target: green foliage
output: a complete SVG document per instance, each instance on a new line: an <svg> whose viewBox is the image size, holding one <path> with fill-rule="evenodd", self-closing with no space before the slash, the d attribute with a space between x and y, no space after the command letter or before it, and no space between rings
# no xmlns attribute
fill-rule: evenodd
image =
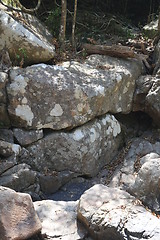
<svg viewBox="0 0 160 240"><path fill-rule="evenodd" d="M22 65L24 65L27 58L28 58L27 54L27 50L26 49L21 47L21 49L20 47L16 53L15 51L15 63L14 64L19 66L22 67L24 66Z"/></svg>
<svg viewBox="0 0 160 240"><path fill-rule="evenodd" d="M49 12L48 17L47 17L45 22L48 27L48 28L53 35L53 36L57 37L59 33L60 23L61 12L61 8L60 7L56 7L55 9Z"/></svg>

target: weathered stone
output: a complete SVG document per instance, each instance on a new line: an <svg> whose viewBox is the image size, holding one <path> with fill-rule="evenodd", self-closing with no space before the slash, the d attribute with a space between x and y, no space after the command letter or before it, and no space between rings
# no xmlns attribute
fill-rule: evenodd
<svg viewBox="0 0 160 240"><path fill-rule="evenodd" d="M10 56L13 61L20 61L23 59L25 63L37 63L47 61L54 57L55 51L55 47L47 40L51 38L50 35L34 16L30 16L29 14L20 14L21 16L17 21L14 15L14 17L6 12L0 9L0 31L1 35L0 42L0 49L1 51L4 47L8 49ZM19 20L22 19L22 22Z"/></svg>
<svg viewBox="0 0 160 240"><path fill-rule="evenodd" d="M0 185L11 188L17 191L26 191L24 190L30 186L30 185L34 185L34 184L36 181L36 172L32 171L30 167L26 164L21 164L14 166L6 171L2 174L1 173L0 181Z"/></svg>
<svg viewBox="0 0 160 240"><path fill-rule="evenodd" d="M2 72L0 72L0 103L6 103L6 84L8 81L8 75L6 73Z"/></svg>
<svg viewBox="0 0 160 240"><path fill-rule="evenodd" d="M35 142L40 139L43 138L43 130L32 130L28 131L23 129L14 128L16 129L13 129L14 136L18 142L21 146L25 146Z"/></svg>
<svg viewBox="0 0 160 240"><path fill-rule="evenodd" d="M152 143L153 132L150 137L147 133L144 138L135 138L137 139L132 140L132 144L128 147L127 145L127 150L125 155L124 157L124 161L122 165L118 171L114 174L110 183L109 186L114 187L119 187L119 186L123 189L127 190L131 189L135 182L137 174L141 167L140 159L147 154L154 153L160 155L160 142L154 142ZM149 140L144 140L145 137L147 139Z"/></svg>
<svg viewBox="0 0 160 240"><path fill-rule="evenodd" d="M93 238L99 240L114 240L137 239L135 240L142 239L140 240L147 239L154 240L159 239L160 235L160 220L150 212L146 210L140 202L135 198L129 194L122 190L115 188L109 188L103 185L95 185L81 196L78 207L78 219L84 224L86 228L90 233Z"/></svg>
<svg viewBox="0 0 160 240"><path fill-rule="evenodd" d="M10 143L14 143L13 133L12 130L8 129L0 129L0 140L5 141Z"/></svg>
<svg viewBox="0 0 160 240"><path fill-rule="evenodd" d="M42 234L45 234L47 238L54 240L79 240L84 239L85 235L87 235L87 233L85 229L78 223L77 222L77 202L70 201L70 202L59 201L45 200L43 201L34 202L34 206L40 220L42 224Z"/></svg>
<svg viewBox="0 0 160 240"><path fill-rule="evenodd" d="M0 102L0 128L9 127L10 127L10 121L7 110L7 106L6 105L2 103L2 105Z"/></svg>
<svg viewBox="0 0 160 240"><path fill-rule="evenodd" d="M23 158L23 155L20 160L27 163L37 170L41 172L49 171L61 171L68 170L80 174L85 175L92 176L96 175L103 165L111 161L116 154L123 141L122 138L121 129L120 125L114 116L107 114L100 118L90 122L69 132L64 131L51 133L27 148L29 155Z"/></svg>
<svg viewBox="0 0 160 240"><path fill-rule="evenodd" d="M97 69L91 65L87 64L81 64L77 62L67 63L69 62L64 63L63 66L48 66L44 64L34 65L25 69L13 69L10 73L11 82L7 88L9 100L9 105L8 109L12 122L12 126L38 129L43 128L59 129L70 128L81 125L97 116L104 114L108 112L115 113L119 112L126 113L130 112L132 108L132 101L135 85L135 81L142 72L142 66L140 62L136 60L120 60L109 57L103 57L100 64L104 65L110 62L111 68L107 70ZM98 55L95 59L99 59Z"/></svg>
<svg viewBox="0 0 160 240"><path fill-rule="evenodd" d="M14 144L4 141L0 140L0 154L1 156L8 157L12 155L18 155L20 153L21 149L20 145L16 144Z"/></svg>
<svg viewBox="0 0 160 240"><path fill-rule="evenodd" d="M13 240L17 239L19 240L26 239L41 231L41 224L35 211L34 208L31 198L28 194L21 193L17 193L13 190L4 187L0 187L0 239L3 240Z"/></svg>
<svg viewBox="0 0 160 240"><path fill-rule="evenodd" d="M160 212L160 163L160 156L154 153L150 153L152 154L148 154L140 159L140 162L141 166L134 183L132 187L129 190L145 204L150 208L156 212Z"/></svg>

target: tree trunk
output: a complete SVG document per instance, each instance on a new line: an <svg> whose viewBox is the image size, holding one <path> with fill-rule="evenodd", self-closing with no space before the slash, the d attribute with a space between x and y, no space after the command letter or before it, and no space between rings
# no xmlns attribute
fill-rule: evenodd
<svg viewBox="0 0 160 240"><path fill-rule="evenodd" d="M61 0L61 23L60 28L59 39L61 47L62 51L63 50L65 46L65 41L66 29L66 25L67 9L67 0Z"/></svg>
<svg viewBox="0 0 160 240"><path fill-rule="evenodd" d="M160 36L160 10L159 12L158 25L158 33Z"/></svg>
<svg viewBox="0 0 160 240"><path fill-rule="evenodd" d="M75 30L76 22L77 8L77 0L75 0L74 7L74 13L72 25L72 47L75 47Z"/></svg>

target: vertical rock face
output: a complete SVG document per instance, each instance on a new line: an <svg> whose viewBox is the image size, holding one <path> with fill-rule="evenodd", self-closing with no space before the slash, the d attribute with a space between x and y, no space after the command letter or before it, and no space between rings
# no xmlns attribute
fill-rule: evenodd
<svg viewBox="0 0 160 240"><path fill-rule="evenodd" d="M120 124L118 122L112 115L106 114L105 116L90 122L84 125L69 132L61 131L63 132L55 132L51 133L42 139L27 148L29 155L26 159L22 157L21 161L25 162L29 164L36 169L40 171L47 169L50 171L59 171L68 170L79 173L83 175L93 176L98 173L101 167L112 160L112 158L116 155L117 151L122 143L122 136Z"/></svg>
<svg viewBox="0 0 160 240"><path fill-rule="evenodd" d="M54 57L55 51L54 46L47 40L51 39L51 36L39 22L36 18L27 14L21 15L21 20L16 18L4 11L0 9L0 36L1 34L0 43L0 51L5 47L8 49L11 59L15 61L19 58L24 60L25 63L35 63L44 62L49 60Z"/></svg>
<svg viewBox="0 0 160 240"><path fill-rule="evenodd" d="M116 64L117 60L110 58L106 58L106 65L108 61L111 67L114 61L114 66L106 70L97 69L90 64L82 64L75 62L62 64L64 66L51 66L43 64L34 65L25 69L15 69L10 72L10 83L7 87L9 102L8 110L13 126L36 129L46 128L50 128L55 130L75 127L81 125L97 116L102 115L108 112L115 113L121 112L124 113L130 112L132 108L132 102L136 78L142 73L142 65L136 61L122 61L117 67Z"/></svg>
<svg viewBox="0 0 160 240"><path fill-rule="evenodd" d="M0 239L3 240L13 240L17 239L21 240L26 239L41 231L41 224L35 211L34 208L31 198L28 194L17 193L14 191L8 188L0 187Z"/></svg>

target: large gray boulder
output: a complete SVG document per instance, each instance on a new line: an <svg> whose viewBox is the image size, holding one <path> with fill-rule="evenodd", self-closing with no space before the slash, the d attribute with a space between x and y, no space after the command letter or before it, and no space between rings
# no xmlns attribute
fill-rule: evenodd
<svg viewBox="0 0 160 240"><path fill-rule="evenodd" d="M135 196L151 209L159 213L160 211L160 197L159 193L160 173L160 142L155 140L159 139L159 133L157 130L150 132L145 132L143 137L134 139L126 148L125 153L123 156L124 160L121 166L119 166L113 175L110 183L109 184L110 187L119 187L124 190L126 190L130 193Z"/></svg>
<svg viewBox="0 0 160 240"><path fill-rule="evenodd" d="M22 193L17 193L13 190L4 187L0 187L0 239L3 240L16 240L14 239L22 240L26 239L40 232L42 227L34 208L30 195Z"/></svg>
<svg viewBox="0 0 160 240"><path fill-rule="evenodd" d="M89 122L69 132L63 131L59 131L50 133L40 140L28 147L27 148L29 154L25 157L21 156L21 161L26 163L30 165L35 169L41 172L47 172L62 171L67 170L78 173L82 175L95 176L101 168L103 166L112 160L112 159L116 154L123 141L123 136L121 132L121 128L119 122L115 118L115 117L109 114L107 114L102 117Z"/></svg>
<svg viewBox="0 0 160 240"><path fill-rule="evenodd" d="M78 218L84 225L94 239L101 240L123 240L127 239L142 240L144 239L157 240L160 238L160 220L150 212L146 210L144 206L135 198L126 192L122 190L115 188L109 188L103 185L95 185L81 196L78 207Z"/></svg>
<svg viewBox="0 0 160 240"><path fill-rule="evenodd" d="M139 170L134 184L130 188L129 190L145 204L150 208L155 211L159 213L160 211L160 195L159 191L160 185L160 157L159 155L154 153L150 153L141 158L140 159L140 164L141 166Z"/></svg>
<svg viewBox="0 0 160 240"><path fill-rule="evenodd" d="M142 72L143 70L141 62L134 60L120 60L109 57L104 57L105 61L101 60L101 64L106 65L108 61L111 67L106 70L104 70L97 68L91 64L82 64L75 62L67 62L62 65L64 66L51 66L43 64L35 65L25 68L27 69L16 68L10 71L10 83L7 87L9 101L8 112L13 126L36 129L46 128L57 129L72 128L76 126L81 125L98 116L108 112L115 113L127 113L131 111L133 95L135 87L135 81Z"/></svg>
<svg viewBox="0 0 160 240"><path fill-rule="evenodd" d="M67 202L62 201L42 200L44 201L40 201L34 202L34 206L38 216L42 224L42 234L44 234L45 235L47 239L58 240L82 240L87 235L87 231L78 223L77 222L77 206L78 202L69 201Z"/></svg>
<svg viewBox="0 0 160 240"><path fill-rule="evenodd" d="M16 18L16 16L6 12L0 9L0 51L5 47L9 52L12 61L19 61L23 60L25 64L30 64L44 62L49 60L54 57L55 49L54 45L50 43L51 35L46 31L44 26L42 26L36 18L27 14L19 14L20 18Z"/></svg>
<svg viewBox="0 0 160 240"><path fill-rule="evenodd" d="M152 153L160 155L160 142L152 142L153 140L152 138L154 133L152 131L151 135L147 133L145 137L139 138L132 139L132 140L126 147L125 153L123 156L124 161L123 161L122 165L120 165L116 172L113 174L112 179L109 186L114 187L120 187L123 189L127 190L131 189L135 182L137 175L137 174L141 167L141 158L148 154Z"/></svg>

